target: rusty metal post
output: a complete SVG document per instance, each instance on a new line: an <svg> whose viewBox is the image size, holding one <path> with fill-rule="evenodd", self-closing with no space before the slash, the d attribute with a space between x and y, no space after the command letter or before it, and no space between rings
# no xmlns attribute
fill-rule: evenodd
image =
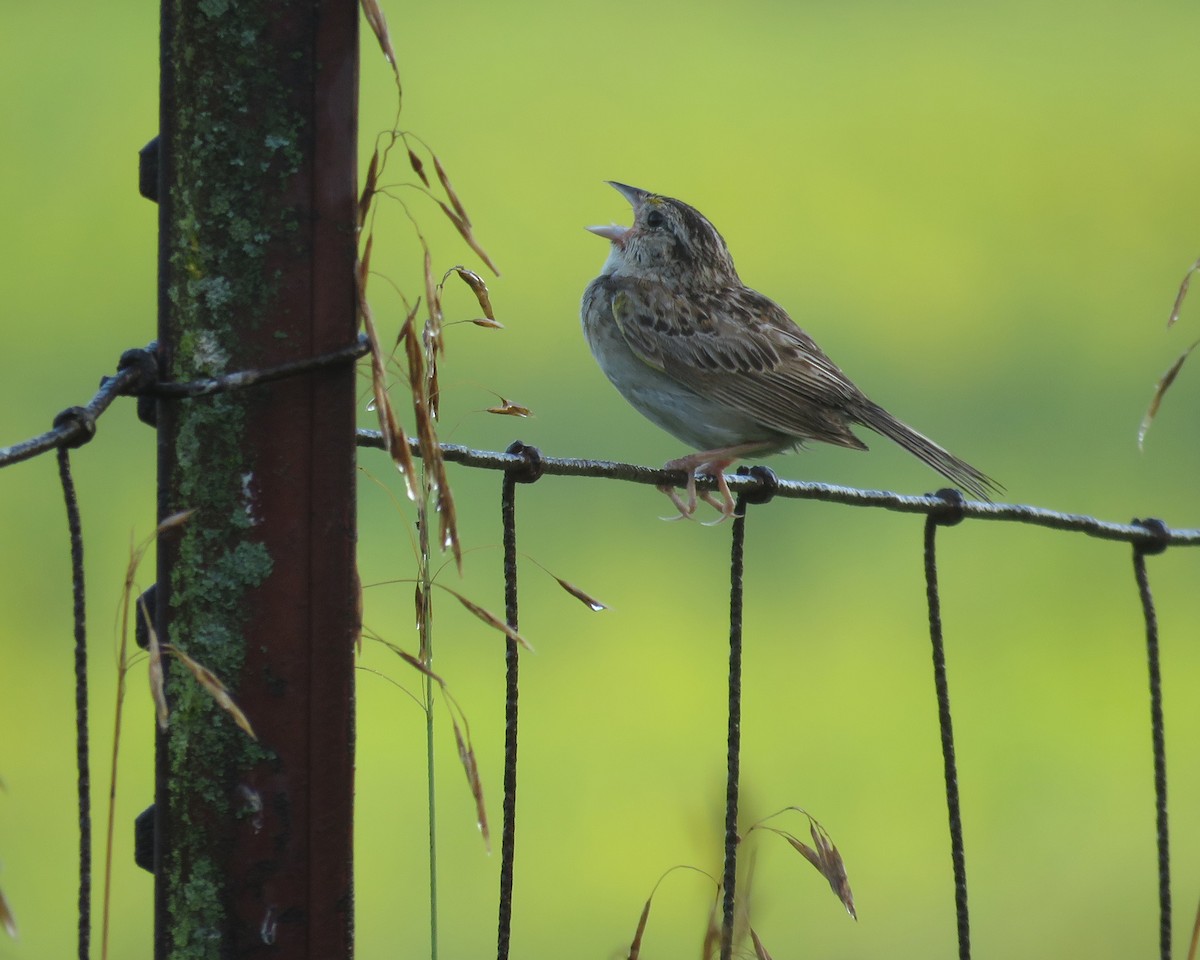
<svg viewBox="0 0 1200 960"><path fill-rule="evenodd" d="M353 646L356 637L354 371L350 363L248 390L159 404L159 513L197 512L159 547L157 623L161 637L220 676L256 730L258 743L246 736L177 660L169 660L170 729L161 738L155 816L156 958L276 956L312 960L349 960L352 944ZM161 35L159 360L163 379L182 380L292 361L344 346L355 338L355 237L358 4L351 0L164 0Z"/></svg>

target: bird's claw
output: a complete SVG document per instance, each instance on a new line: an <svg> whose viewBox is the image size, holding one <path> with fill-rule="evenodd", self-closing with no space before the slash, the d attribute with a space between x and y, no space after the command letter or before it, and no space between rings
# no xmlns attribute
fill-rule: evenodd
<svg viewBox="0 0 1200 960"><path fill-rule="evenodd" d="M729 489L723 473L718 471L715 475L717 482L717 491L720 496L719 500L707 491L700 492L700 498L717 510L720 515L716 520L704 522L705 526L712 526L720 524L732 517L736 517L736 503Z"/></svg>
<svg viewBox="0 0 1200 960"><path fill-rule="evenodd" d="M667 485L658 486L658 490L666 495L679 512L676 516L659 518L670 521L685 519L693 519L697 504L697 500L694 482L694 477L690 477L687 489L687 498L686 502L680 498L674 487Z"/></svg>
<svg viewBox="0 0 1200 960"><path fill-rule="evenodd" d="M694 470L689 470L687 483L685 487L686 499L681 499L675 488L669 485L658 486L659 491L667 495L679 512L677 516L660 518L665 520L694 519L698 501L703 501L713 507L720 515L716 520L701 522L706 526L717 525L736 515L736 504L722 472L718 470L713 474L716 479L719 499L707 490L697 490L696 481L697 475ZM668 464L666 469L678 468L673 464Z"/></svg>

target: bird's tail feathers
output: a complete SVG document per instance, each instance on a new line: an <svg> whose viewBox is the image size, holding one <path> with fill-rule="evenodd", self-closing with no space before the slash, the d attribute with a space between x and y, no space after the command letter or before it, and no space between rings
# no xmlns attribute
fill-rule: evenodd
<svg viewBox="0 0 1200 960"><path fill-rule="evenodd" d="M868 401L858 413L857 419L864 425L894 441L967 492L984 501L990 501L992 494L1000 493L1003 489L1001 485L965 461L955 456L933 441L896 418L882 407Z"/></svg>

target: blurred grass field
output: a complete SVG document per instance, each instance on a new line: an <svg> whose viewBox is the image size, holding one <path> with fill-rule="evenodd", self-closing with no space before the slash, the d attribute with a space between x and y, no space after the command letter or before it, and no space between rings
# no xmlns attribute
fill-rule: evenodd
<svg viewBox="0 0 1200 960"><path fill-rule="evenodd" d="M585 224L629 221L626 203L602 182L614 178L694 203L723 231L745 281L782 303L872 398L1004 483L1010 500L1120 520L1156 515L1174 526L1200 526L1195 431L1200 371L1185 367L1140 454L1135 433L1156 379L1196 335L1200 302L1187 303L1178 330L1164 328L1181 276L1199 254L1194 52L1200 9L1187 2L732 4L491 5L469 0L447 8L387 6L404 84L403 122L438 151L502 275L488 281L503 331L454 326L443 371L443 440L500 450L517 437L551 454L661 463L682 451L623 402L594 366L578 328L578 298L606 255ZM549 477L518 492L521 550L612 606L594 616L530 563L522 569L521 629L538 650L524 660L514 957L622 956L657 876L677 862L718 870L724 759L728 528L659 522L667 501L647 487ZM976 952L1033 958L1149 956L1157 940L1152 779L1142 627L1127 547L1039 529L969 522L940 536L940 561ZM783 845L758 844L753 923L775 957L953 956L953 902L920 562L921 518L789 500L752 511L748 527L743 784L746 822L793 803L827 826L847 862L861 920L850 922L819 876ZM1 108L7 141L0 190L5 359L0 384L0 445L40 432L63 407L85 401L122 351L154 337L156 210L137 194L136 153L157 128L157 11L151 4L66 4L0 7ZM73 942L76 853L67 532L51 457L0 471L0 780L0 884L22 927L19 941L0 938L2 960L66 955ZM395 686L361 677L358 775L358 957L371 960L427 953L422 715ZM129 545L154 527L154 437L124 401L74 459L83 512L92 654L93 792L102 818L112 721L114 625ZM1181 549L1150 561L1162 628L1179 946L1200 893L1200 697L1198 555ZM498 855L484 854L447 723L441 725L442 956L456 960L493 951ZM131 681L118 803L114 956L149 958L152 880L132 866L132 819L151 799L152 708L139 670ZM463 612L439 607L437 666L468 713L498 830L503 642ZM869 435L870 454L823 448L769 461L782 476L920 493L942 485L920 462ZM467 559L461 591L500 611L499 476L451 467ZM365 584L412 576L408 519L372 478L399 489L382 454L362 453L360 566ZM696 875L676 874L659 890L642 954L648 959L696 957L712 892ZM398 205L381 205L372 266L413 296L421 291L419 248ZM394 89L372 39L363 36L362 155L394 115ZM414 649L409 588L368 587L367 625ZM432 204L402 192L432 242L435 270L477 262ZM383 277L371 294L382 330L396 331L405 310ZM498 394L533 409L529 421L485 415ZM447 319L475 315L470 291L449 286ZM368 644L364 663L416 685Z"/></svg>

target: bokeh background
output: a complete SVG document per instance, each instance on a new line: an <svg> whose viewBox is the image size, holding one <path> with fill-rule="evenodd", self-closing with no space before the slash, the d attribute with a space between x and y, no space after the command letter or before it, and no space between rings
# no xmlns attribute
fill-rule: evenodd
<svg viewBox="0 0 1200 960"><path fill-rule="evenodd" d="M1123 520L1149 515L1196 527L1198 370L1185 368L1141 454L1134 439L1154 381L1195 335L1200 303L1188 303L1178 330L1164 328L1183 271L1197 256L1195 51L1200 8L1182 0L949 3L463 3L387 6L405 85L402 122L439 152L503 276L490 285L505 331L453 327L443 375L445 440L498 450L517 437L552 454L662 463L682 450L626 406L595 368L578 331L577 300L606 253L584 224L629 220L609 177L684 198L722 229L746 281L780 301L872 397L1005 483L1011 500ZM523 565L522 628L538 650L523 661L522 767L514 951L525 958L622 956L654 881L675 863L719 871L729 527L659 522L667 502L645 486L550 478L518 492L522 551L612 606L593 615L530 562ZM1157 941L1151 763L1142 629L1127 547L1034 528L970 522L941 537L943 595L977 952L1036 958L1149 956ZM920 562L921 518L791 501L753 511L748 534L743 783L746 822L796 803L822 820L845 856L861 919L852 923L815 872L780 841L756 844L753 923L775 957L952 956L952 889ZM158 9L151 3L67 3L0 6L4 356L0 381L0 444L41 432L60 408L86 400L123 349L148 342L155 327L155 208L136 194L136 151L156 131ZM0 883L22 927L18 942L0 936L0 959L63 956L72 951L76 871L68 554L52 457L0 472ZM427 953L423 716L395 685L361 675L358 793L358 955L366 960ZM154 526L153 436L124 401L75 459L86 536L96 814L103 818L115 683L116 618L129 546ZM1163 632L1179 945L1200 891L1198 556L1181 549L1151 561ZM493 949L498 855L484 852L443 714L438 754L443 957L487 956ZM118 796L113 955L149 957L152 879L132 866L131 821L151 797L152 712L140 667L132 674ZM503 642L445 602L437 609L437 667L467 712L498 829ZM378 452L363 452L361 566L368 585L412 576L411 518L395 505L392 469ZM441 576L479 602L500 611L499 476L452 468L467 555L465 580ZM941 484L923 465L879 439L868 455L821 448L771 462L783 476L917 493ZM659 888L643 956L696 957L713 888L694 873L675 873ZM380 206L372 297L384 329L396 331L404 310L386 280L419 295L421 261L402 210ZM363 37L363 152L394 115L394 88L370 36ZM368 587L367 625L415 649L408 585ZM429 202L401 190L433 244L435 267L480 266ZM415 678L370 644L362 661L415 691ZM535 411L524 422L485 414L499 394ZM448 318L476 314L468 290L449 287Z"/></svg>

